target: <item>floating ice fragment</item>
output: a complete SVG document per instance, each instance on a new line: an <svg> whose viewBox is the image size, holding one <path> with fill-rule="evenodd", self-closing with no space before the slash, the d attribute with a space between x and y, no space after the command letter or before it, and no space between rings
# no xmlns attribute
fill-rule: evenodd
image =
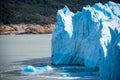
<svg viewBox="0 0 120 80"><path fill-rule="evenodd" d="M23 68L22 71L23 72L36 72L38 70L34 67L29 65L29 66Z"/></svg>
<svg viewBox="0 0 120 80"><path fill-rule="evenodd" d="M61 73L60 75L63 77L69 77L71 75L68 73Z"/></svg>
<svg viewBox="0 0 120 80"><path fill-rule="evenodd" d="M45 71L49 71L54 69L50 66L38 67L30 66L29 64L29 66L22 68L22 72L32 72Z"/></svg>

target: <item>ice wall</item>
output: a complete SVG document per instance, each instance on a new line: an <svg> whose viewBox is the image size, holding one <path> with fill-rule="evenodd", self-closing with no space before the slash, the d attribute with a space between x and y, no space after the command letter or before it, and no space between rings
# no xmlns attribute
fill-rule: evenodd
<svg viewBox="0 0 120 80"><path fill-rule="evenodd" d="M112 3L114 2L110 2L107 4L105 5L107 6L109 11L110 11L109 14L111 14L110 20L109 18L107 21L102 21L102 25L103 27L101 31L101 35L102 35L100 39L101 46L103 50L101 59L100 64L100 76L101 80L120 80L120 4Z"/></svg>
<svg viewBox="0 0 120 80"><path fill-rule="evenodd" d="M99 56L99 46L100 30L98 30L102 28L98 27L101 25L98 22L93 19L92 18L93 13L91 13L91 8L89 6L85 8L83 8L82 12L78 12L75 14L74 14L66 7L58 11L57 15L57 19L58 21L56 27L53 32L52 41L52 63L54 64L77 65L84 65L92 67L97 66L98 66Z"/></svg>
<svg viewBox="0 0 120 80"><path fill-rule="evenodd" d="M75 14L70 11L66 5L63 9L58 10L57 17L57 22L56 27L53 32L52 37L52 64L57 65L61 64L62 65L85 65L85 67L99 67L100 69L100 76L102 80L120 80L119 76L120 74L120 4L119 4L109 1L108 3L104 4L98 3L91 7L89 6L83 7L82 11L80 13L79 11L76 13Z"/></svg>

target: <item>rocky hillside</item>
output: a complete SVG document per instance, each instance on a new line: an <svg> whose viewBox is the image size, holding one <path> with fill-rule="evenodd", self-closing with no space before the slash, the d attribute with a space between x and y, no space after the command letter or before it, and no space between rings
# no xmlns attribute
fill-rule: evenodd
<svg viewBox="0 0 120 80"><path fill-rule="evenodd" d="M45 25L43 26L36 24L13 24L15 25L11 24L9 25L0 25L0 32L1 36L3 33L4 35L9 34L47 34L52 33L53 30L55 26L54 24Z"/></svg>
<svg viewBox="0 0 120 80"><path fill-rule="evenodd" d="M22 28L20 27L22 25L27 27L30 28L29 30L31 30L31 31L28 31L26 32L26 29L25 30L23 29L25 32L24 33L45 33L47 30L43 30L48 28L45 27L45 25L49 25L50 26L51 24L55 24L56 23L56 13L57 13L57 10L62 8L66 5L70 8L71 11L73 11L74 13L78 11L81 11L82 7L83 7L89 4L89 5L93 5L94 3L101 2L101 3L105 3L108 2L109 0L0 0L0 34L4 34L5 33L5 34L8 34L8 31L10 35L10 32L9 31L11 31L12 30L12 33L14 33L15 32L16 33L16 30L17 30L17 33L19 33L19 28ZM11 29L11 24L13 27L14 25L19 26L19 28L18 27L14 27L15 29L14 31L13 28ZM38 27L38 25L44 28L42 29L43 31L41 32L41 31L39 31L40 27ZM36 30L35 32L33 32L34 29L30 29L33 28L33 26L36 27L35 29L37 29L38 28L38 30ZM119 0L112 0L112 1L119 3ZM51 30L53 30L53 27L49 28L51 29L49 33L51 33ZM28 25L32 26L31 28L30 27L28 27ZM6 30L6 29L10 29L10 30ZM36 24L35 26L34 24ZM8 24L6 25L6 24ZM48 33L48 32L47 33Z"/></svg>
<svg viewBox="0 0 120 80"><path fill-rule="evenodd" d="M56 16L57 10L63 8L66 4L70 9L70 10L74 12L79 11L81 11L82 7L87 5L90 4L88 5L93 5L94 3L99 2L105 3L109 1L110 0L0 0L0 23L3 24L9 24L13 23L11 24L26 23L32 23L30 24L34 23L43 25L46 24L54 24L56 21ZM111 1L118 2L119 4L119 0L113 0Z"/></svg>

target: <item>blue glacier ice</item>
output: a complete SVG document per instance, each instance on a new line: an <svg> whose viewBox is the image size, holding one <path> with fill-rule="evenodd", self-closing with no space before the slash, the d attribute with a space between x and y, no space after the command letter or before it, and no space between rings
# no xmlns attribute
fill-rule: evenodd
<svg viewBox="0 0 120 80"><path fill-rule="evenodd" d="M22 71L25 72L36 72L38 70L34 67L32 66L29 66L22 68Z"/></svg>
<svg viewBox="0 0 120 80"><path fill-rule="evenodd" d="M83 8L81 12L79 11L76 13L71 12L67 6L66 6L62 9L58 10L57 15L57 22L56 27L53 32L52 37L52 64L55 65L85 65L85 67L99 67L100 71L100 79L103 80L120 80L120 76L119 78L120 72L120 4L119 4L109 1L109 2L105 4L97 3L91 7L89 5Z"/></svg>
<svg viewBox="0 0 120 80"><path fill-rule="evenodd" d="M36 72L45 71L49 71L54 69L50 66L37 67L35 67L30 65L28 66L27 66L23 68L22 67L22 72Z"/></svg>

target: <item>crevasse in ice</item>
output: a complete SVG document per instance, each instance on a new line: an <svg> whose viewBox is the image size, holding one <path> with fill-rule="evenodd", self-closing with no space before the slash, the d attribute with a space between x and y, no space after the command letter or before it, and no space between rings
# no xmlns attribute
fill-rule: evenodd
<svg viewBox="0 0 120 80"><path fill-rule="evenodd" d="M109 1L108 3L104 4L98 3L91 7L92 6L88 6L84 7L83 8L81 12L79 11L76 13L71 12L67 6L66 6L62 9L58 10L57 17L57 22L56 27L53 32L52 37L52 64L57 65L85 65L85 67L99 67L100 69L100 78L103 80L120 80L120 76L119 78L120 72L120 4L119 4Z"/></svg>

